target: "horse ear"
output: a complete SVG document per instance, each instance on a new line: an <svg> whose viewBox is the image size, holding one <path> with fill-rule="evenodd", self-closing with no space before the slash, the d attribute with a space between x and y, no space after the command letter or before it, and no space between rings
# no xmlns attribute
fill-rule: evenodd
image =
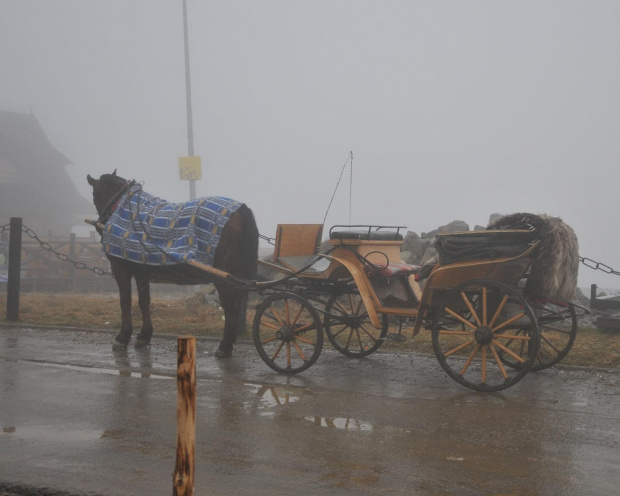
<svg viewBox="0 0 620 496"><path fill-rule="evenodd" d="M116 177L117 171L117 170L116 168L112 174L111 173L112 177Z"/></svg>
<svg viewBox="0 0 620 496"><path fill-rule="evenodd" d="M95 179L90 176L90 174L87 175L87 180L89 184L89 185L94 186L96 181Z"/></svg>

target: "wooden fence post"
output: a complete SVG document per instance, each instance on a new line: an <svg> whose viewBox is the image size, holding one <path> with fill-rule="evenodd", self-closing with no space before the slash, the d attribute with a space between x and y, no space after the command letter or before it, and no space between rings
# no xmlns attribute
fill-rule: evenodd
<svg viewBox="0 0 620 496"><path fill-rule="evenodd" d="M75 291L76 285L76 268L73 262L76 261L76 233L70 233L69 250L69 259L71 263L69 267L69 275L70 285L71 291Z"/></svg>
<svg viewBox="0 0 620 496"><path fill-rule="evenodd" d="M8 273L7 292L6 315L6 320L11 321L17 321L19 313L19 306L21 259L22 229L22 218L16 217L10 217L10 224L9 250Z"/></svg>
<svg viewBox="0 0 620 496"><path fill-rule="evenodd" d="M196 338L191 336L183 336L178 338L177 370L177 445L175 470L173 474L173 496L193 496L194 490L195 444L196 381Z"/></svg>

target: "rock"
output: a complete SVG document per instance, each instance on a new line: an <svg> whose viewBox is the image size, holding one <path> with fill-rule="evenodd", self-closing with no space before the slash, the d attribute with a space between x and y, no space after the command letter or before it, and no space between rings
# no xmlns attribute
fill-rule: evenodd
<svg viewBox="0 0 620 496"><path fill-rule="evenodd" d="M490 215L488 224L490 225L494 223L498 220L504 216L498 213L494 213Z"/></svg>
<svg viewBox="0 0 620 496"><path fill-rule="evenodd" d="M438 227L438 232L442 234L450 232L459 232L470 231L469 226L466 222L459 220L455 220L444 226Z"/></svg>
<svg viewBox="0 0 620 496"><path fill-rule="evenodd" d="M421 257L426 249L430 245L429 241L424 241L414 232L409 231L404 238L402 247L400 251L406 251L411 253L413 257Z"/></svg>
<svg viewBox="0 0 620 496"><path fill-rule="evenodd" d="M199 291L190 297L186 298L185 303L186 308L193 309L204 306L209 306L215 308L219 308L220 306L219 295L212 293L208 293L204 291Z"/></svg>
<svg viewBox="0 0 620 496"><path fill-rule="evenodd" d="M416 265L415 261L417 257L410 251L401 251L401 259L404 263L414 265Z"/></svg>
<svg viewBox="0 0 620 496"><path fill-rule="evenodd" d="M420 262L422 264L423 264L432 258L436 256L437 256L437 252L433 246L427 248Z"/></svg>

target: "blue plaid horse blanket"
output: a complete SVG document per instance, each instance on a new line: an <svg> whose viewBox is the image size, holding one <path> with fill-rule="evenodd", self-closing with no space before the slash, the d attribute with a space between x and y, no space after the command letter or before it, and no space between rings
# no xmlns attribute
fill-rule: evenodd
<svg viewBox="0 0 620 496"><path fill-rule="evenodd" d="M232 214L243 204L235 200L223 197L210 197L200 198L184 203L171 203L142 191L141 186L137 185L132 187L121 199L109 220L104 227L102 239L104 253L113 256L149 265L164 265L183 264L195 260L213 267L214 256L223 230Z"/></svg>

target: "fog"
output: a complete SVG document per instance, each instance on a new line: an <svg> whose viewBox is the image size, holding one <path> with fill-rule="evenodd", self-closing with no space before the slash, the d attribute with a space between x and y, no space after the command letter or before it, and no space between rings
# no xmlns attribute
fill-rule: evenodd
<svg viewBox="0 0 620 496"><path fill-rule="evenodd" d="M203 179L196 183L197 196L225 195L246 202L254 211L262 235L274 236L277 223L321 223L350 150L353 154L352 181L348 163L325 224L352 223L402 225L420 234L456 219L486 227L490 213L534 212L562 217L579 235L580 255L603 262L620 272L620 235L618 228L620 161L620 4L616 1L510 1L220 0L188 2L195 155L202 156ZM182 10L182 1L1 0L0 5L0 109L34 113L55 148L72 160L69 173L83 196L91 198L86 178L117 170L124 177L144 181L144 190L175 202L189 199L189 183L178 180L178 158L188 152ZM580 286L620 287L619 277L580 266Z"/></svg>

